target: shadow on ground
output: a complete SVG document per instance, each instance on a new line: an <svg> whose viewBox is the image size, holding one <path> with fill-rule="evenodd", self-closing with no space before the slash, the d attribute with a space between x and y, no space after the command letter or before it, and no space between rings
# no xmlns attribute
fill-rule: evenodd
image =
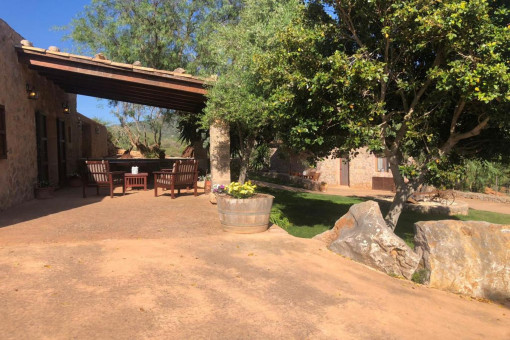
<svg viewBox="0 0 510 340"><path fill-rule="evenodd" d="M136 195L141 190L137 189L128 189L123 197L122 188L117 188L114 192L114 197L110 199L109 189L105 188L100 189L99 195L96 195L96 188L87 188L87 197L83 198L82 193L82 188L66 187L55 191L55 197L41 200L37 199L30 200L9 208L1 212L0 217L0 229L15 224L37 219L46 216L98 203L104 200L122 200L132 195ZM157 198L166 199L170 200L170 190L159 190ZM183 189L180 196L178 195L176 199L182 196L193 196L192 190L188 191ZM199 190L198 196L203 195L203 190ZM148 190L153 189L148 186ZM142 205L147 203L139 203Z"/></svg>
<svg viewBox="0 0 510 340"><path fill-rule="evenodd" d="M64 211L69 210L99 202L105 199L110 199L109 195L104 188L100 191L100 195L96 195L96 190L92 188L87 190L87 198L82 198L82 188L69 188L58 189L55 193L55 197L41 200L34 199L9 208L3 211L0 217L0 228L6 227L15 224L20 223ZM114 199L120 199L122 192L115 194Z"/></svg>

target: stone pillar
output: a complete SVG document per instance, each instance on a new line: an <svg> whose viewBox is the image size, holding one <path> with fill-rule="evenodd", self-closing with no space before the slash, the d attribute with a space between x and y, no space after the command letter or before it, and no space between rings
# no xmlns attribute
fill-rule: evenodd
<svg viewBox="0 0 510 340"><path fill-rule="evenodd" d="M210 162L212 181L212 185L219 184L227 185L231 182L230 175L230 144L229 125L221 121L217 121L210 126Z"/></svg>

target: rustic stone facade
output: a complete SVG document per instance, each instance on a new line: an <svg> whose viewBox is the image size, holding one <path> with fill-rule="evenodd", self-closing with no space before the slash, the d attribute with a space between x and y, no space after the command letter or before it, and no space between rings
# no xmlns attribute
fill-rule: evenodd
<svg viewBox="0 0 510 340"><path fill-rule="evenodd" d="M369 152L365 147L351 152L349 164L349 186L353 188L372 189L373 178L392 178L391 172L387 171L378 172L377 157ZM270 170L283 173L302 172L308 168L305 155L292 155L279 149L273 148L271 154L271 159ZM335 185L340 185L341 167L341 159L331 156L317 163L317 171L321 173L319 180Z"/></svg>
<svg viewBox="0 0 510 340"><path fill-rule="evenodd" d="M308 168L308 165L305 154L301 154L297 155L290 152L281 147L277 148L270 148L270 170L280 173L292 174L293 173L301 173Z"/></svg>
<svg viewBox="0 0 510 340"><path fill-rule="evenodd" d="M230 168L230 133L228 124L218 121L211 125L210 130L210 151L211 173L212 181L213 185L218 184L228 185L231 181Z"/></svg>
<svg viewBox="0 0 510 340"><path fill-rule="evenodd" d="M368 189L372 188L372 181L374 177L379 177L392 178L391 172L387 171L378 171L377 166L377 158L374 154L369 153L367 149L363 148L354 151L351 155L351 160L349 163L349 186L355 188L361 188Z"/></svg>
<svg viewBox="0 0 510 340"><path fill-rule="evenodd" d="M67 174L75 172L77 168L77 160L82 157L82 131L84 126L89 126L91 131L90 138L86 143L90 143L90 157L102 157L107 154L106 137L106 128L76 113L76 95L66 93L53 83L19 62L14 48L23 38L0 19L0 104L5 106L7 136L7 159L0 159L0 210L33 198L34 194L34 187L38 180L35 113L39 112L46 117L48 156L48 179L51 184L57 186L59 181L57 142L57 120L64 121L66 138L65 144L67 157L66 168ZM26 88L27 84L38 92L38 100L33 100L28 99ZM62 106L66 102L71 110L71 114L64 114Z"/></svg>

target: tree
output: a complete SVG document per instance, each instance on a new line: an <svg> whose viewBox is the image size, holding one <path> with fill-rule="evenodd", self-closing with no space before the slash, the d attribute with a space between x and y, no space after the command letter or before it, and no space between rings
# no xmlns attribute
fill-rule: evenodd
<svg viewBox="0 0 510 340"><path fill-rule="evenodd" d="M298 0L246 0L238 21L228 25L219 25L210 41L211 47L211 54L216 63L219 76L207 94L208 99L204 114L203 122L206 127L218 120L228 123L231 128L232 137L231 142L236 149L240 160L239 182L244 183L252 154L257 145L273 140L274 136L271 116L271 106L262 88L259 84L260 76L257 71L254 57L273 49L270 38L298 14L299 4Z"/></svg>
<svg viewBox="0 0 510 340"><path fill-rule="evenodd" d="M236 18L236 14L241 2L234 0L199 0L195 1L181 0L172 1L152 0L93 0L65 29L69 30L68 39L72 39L78 52L89 54L104 53L109 59L131 64L138 60L143 66L159 69L172 70L183 67L194 73L207 73L209 65L207 38L214 24L228 22ZM160 152L161 127L164 122L164 116L176 112L134 105L112 102L119 121L130 140L131 145L136 146L144 156ZM143 118L143 129L141 129L141 122L136 118ZM154 136L148 140L147 131Z"/></svg>
<svg viewBox="0 0 510 340"><path fill-rule="evenodd" d="M143 66L159 69L172 70L179 67L188 68L190 72L197 72L204 69L208 59L205 41L216 23L226 23L236 18L236 14L241 5L241 1L229 0L198 0L194 1L182 0L169 1L155 0L92 0L91 4L85 7L83 12L78 14L77 18L73 19L69 26L62 28L71 31L65 38L73 40L76 49L81 53L92 54L101 52L113 60L128 63L140 61Z"/></svg>
<svg viewBox="0 0 510 340"><path fill-rule="evenodd" d="M317 158L327 155L333 150L343 152L364 146L387 157L397 190L394 200L385 218L389 227L394 230L406 199L443 163L451 161L455 155L472 156L481 152L487 157L499 154L507 155L510 144L509 39L510 35L509 12L501 1L479 0L468 1L450 0L437 1L423 0L390 1L332 0L310 2L302 16L273 38L276 48L257 58L264 85L272 99L274 115L281 131L289 132L280 136L288 145L314 152Z"/></svg>
<svg viewBox="0 0 510 340"><path fill-rule="evenodd" d="M134 104L120 102L115 105L113 113L118 119L124 136L128 139L131 148L136 148L144 157L151 158L164 158L165 154L164 150L160 148L161 144L162 132L163 125L168 119L169 115L167 114L168 110L152 107Z"/></svg>

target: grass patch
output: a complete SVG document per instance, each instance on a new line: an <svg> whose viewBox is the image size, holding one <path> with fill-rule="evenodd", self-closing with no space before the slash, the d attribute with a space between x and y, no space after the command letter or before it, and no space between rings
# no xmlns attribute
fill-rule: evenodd
<svg viewBox="0 0 510 340"><path fill-rule="evenodd" d="M339 196L309 193L294 192L270 188L259 187L258 191L275 196L271 217L271 222L278 225L294 236L305 238L310 238L333 227L335 222L348 211L351 205L368 200L363 198ZM401 215L395 231L408 245L414 248L414 223L420 221L450 219L484 221L501 224L510 224L510 215L469 209L469 216L448 216L432 214L424 214L405 210ZM379 202L383 216L389 209L390 203L383 201Z"/></svg>
<svg viewBox="0 0 510 340"><path fill-rule="evenodd" d="M421 284L426 284L424 283L428 280L429 274L428 270L424 269L418 269L413 275L411 280L414 282Z"/></svg>
<svg viewBox="0 0 510 340"><path fill-rule="evenodd" d="M336 196L308 193L294 192L270 188L259 187L258 191L275 196L271 216L271 222L278 225L294 236L306 238L310 238L331 228L339 217L346 213L352 204L360 203L362 200L348 197Z"/></svg>
<svg viewBox="0 0 510 340"><path fill-rule="evenodd" d="M469 209L468 216L458 216L459 219L464 221L469 220L482 221L486 221L491 223L502 224L510 224L510 214L504 214L486 211L479 210Z"/></svg>

